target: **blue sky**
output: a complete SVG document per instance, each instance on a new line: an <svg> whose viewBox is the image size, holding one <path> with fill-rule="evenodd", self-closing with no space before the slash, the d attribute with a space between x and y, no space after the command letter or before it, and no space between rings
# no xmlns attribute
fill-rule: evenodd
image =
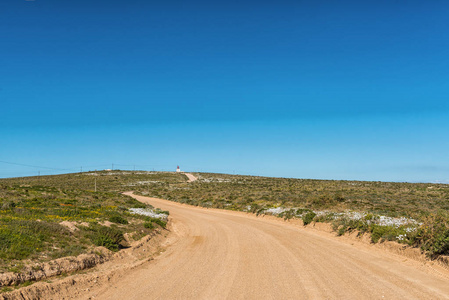
<svg viewBox="0 0 449 300"><path fill-rule="evenodd" d="M36 0L32 1L1 1L0 6L0 177L32 175L94 169L116 167L124 169L173 170L178 165L187 170L303 178L449 182L448 142L449 118L449 4L444 1L188 1L98 1ZM6 161L30 166L13 165Z"/></svg>

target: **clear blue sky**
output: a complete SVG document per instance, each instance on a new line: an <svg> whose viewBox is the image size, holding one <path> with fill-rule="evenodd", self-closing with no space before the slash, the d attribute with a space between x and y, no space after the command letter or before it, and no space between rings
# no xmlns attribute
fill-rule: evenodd
<svg viewBox="0 0 449 300"><path fill-rule="evenodd" d="M186 170L303 178L449 182L449 1L433 1L159 1L15 0L0 2L0 177L48 174L70 171L110 168L112 163L122 169L174 170L178 164Z"/></svg>

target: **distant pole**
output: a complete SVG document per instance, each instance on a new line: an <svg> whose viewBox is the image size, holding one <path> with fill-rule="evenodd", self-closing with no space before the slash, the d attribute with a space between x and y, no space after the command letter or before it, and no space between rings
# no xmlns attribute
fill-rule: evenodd
<svg viewBox="0 0 449 300"><path fill-rule="evenodd" d="M112 169L110 170L114 170L114 164L112 162Z"/></svg>
<svg viewBox="0 0 449 300"><path fill-rule="evenodd" d="M95 179L94 183L95 181L95 186L94 191L97 192L97 188L96 177Z"/></svg>
<svg viewBox="0 0 449 300"><path fill-rule="evenodd" d="M135 166L134 164L133 169L135 172Z"/></svg>
<svg viewBox="0 0 449 300"><path fill-rule="evenodd" d="M38 176L40 176L40 171L38 171Z"/></svg>
<svg viewBox="0 0 449 300"><path fill-rule="evenodd" d="M80 168L82 174L83 170L82 165Z"/></svg>

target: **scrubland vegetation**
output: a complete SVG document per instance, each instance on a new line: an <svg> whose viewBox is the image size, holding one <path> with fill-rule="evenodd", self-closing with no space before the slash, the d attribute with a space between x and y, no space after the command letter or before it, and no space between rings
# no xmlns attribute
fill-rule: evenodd
<svg viewBox="0 0 449 300"><path fill-rule="evenodd" d="M258 214L270 214L287 219L300 217L306 225L315 222L330 222L339 235L352 230L371 233L372 241L394 240L421 248L432 257L443 254L449 255L449 185L424 183L399 183L292 179L201 173L195 174L199 179L188 184L186 175L164 172L101 171L62 175L4 179L0 180L0 272L17 271L23 263L34 261L45 261L61 257L89 252L96 246L104 246L113 251L128 246L124 238L125 233L137 240L157 228L165 227L166 221L154 216L169 213L155 210L145 216L141 212L151 208L119 192L134 190L141 194L199 206L242 211ZM75 226L75 230L67 226L67 222Z"/></svg>
<svg viewBox="0 0 449 300"><path fill-rule="evenodd" d="M330 222L339 234L354 230L371 233L372 241L393 240L422 248L432 257L442 254L449 255L449 185L441 184L347 181L294 179L199 173L197 181L188 184L180 183L153 182L145 186L136 186L135 189L143 194L198 206L244 211L260 214L270 214L285 218L302 218L305 224L313 222Z"/></svg>
<svg viewBox="0 0 449 300"><path fill-rule="evenodd" d="M32 262L43 262L62 257L72 256L93 251L96 246L103 246L114 252L129 246L123 234L128 233L128 240L137 240L150 233L158 227L165 227L165 221L130 212L130 209L140 208L148 210L152 208L130 197L120 194L127 179L132 180L139 179L139 174L135 178L123 176L118 177L106 172L97 172L95 176L91 173L4 179L0 180L0 272L20 272L23 265ZM171 174L163 174L156 177L170 182ZM98 188L95 193L95 180ZM167 215L168 212L157 211Z"/></svg>

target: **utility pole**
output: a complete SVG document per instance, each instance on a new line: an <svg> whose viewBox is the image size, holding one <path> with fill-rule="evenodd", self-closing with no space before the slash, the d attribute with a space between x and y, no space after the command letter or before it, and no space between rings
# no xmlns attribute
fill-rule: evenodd
<svg viewBox="0 0 449 300"><path fill-rule="evenodd" d="M40 176L40 171L38 171L38 176Z"/></svg>
<svg viewBox="0 0 449 300"><path fill-rule="evenodd" d="M97 192L97 188L96 177L95 179L94 183L95 181L95 186L94 191Z"/></svg>
<svg viewBox="0 0 449 300"><path fill-rule="evenodd" d="M114 164L112 162L112 169L110 170L114 170Z"/></svg>
<svg viewBox="0 0 449 300"><path fill-rule="evenodd" d="M80 168L81 172L80 170L81 174L83 171L82 165Z"/></svg>
<svg viewBox="0 0 449 300"><path fill-rule="evenodd" d="M133 169L135 172L135 165L133 165Z"/></svg>

